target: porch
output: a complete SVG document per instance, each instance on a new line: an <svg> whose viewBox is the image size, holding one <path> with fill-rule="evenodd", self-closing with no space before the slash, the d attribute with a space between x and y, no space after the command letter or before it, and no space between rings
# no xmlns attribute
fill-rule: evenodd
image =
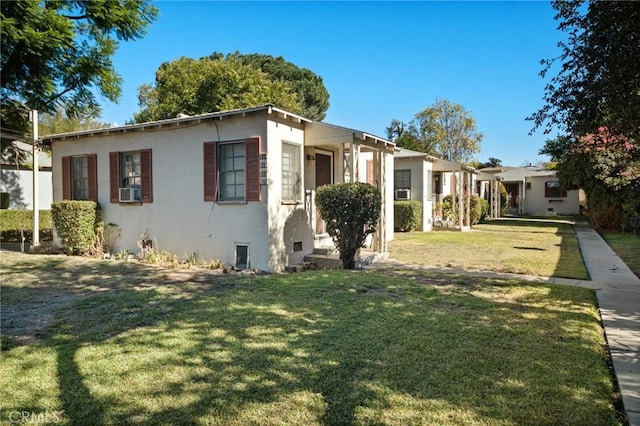
<svg viewBox="0 0 640 426"><path fill-rule="evenodd" d="M316 255L330 256L336 253L332 240L326 231L325 225L315 204L316 191L321 185L345 182L365 182L375 186L380 190L382 201L380 217L376 231L368 240L365 249L375 253L387 253L387 242L393 238L393 154L396 144L363 132L324 123L313 122L308 125L305 133L304 156L304 170L305 208L314 236L314 249L324 251L329 250L334 253L316 253ZM376 256L366 256L367 259L375 260Z"/></svg>

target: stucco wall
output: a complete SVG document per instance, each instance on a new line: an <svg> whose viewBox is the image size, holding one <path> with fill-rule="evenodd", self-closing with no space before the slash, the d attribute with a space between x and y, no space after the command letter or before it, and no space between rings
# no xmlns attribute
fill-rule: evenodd
<svg viewBox="0 0 640 426"><path fill-rule="evenodd" d="M249 244L250 267L265 270L280 270L280 254L284 246L282 232L289 209L293 210L295 206L279 209L281 177L280 165L282 140L302 144L302 131L283 124L268 123L266 112L259 115L227 117L223 120L178 128L149 130L65 141L57 141L53 143L54 200L62 199L61 157L70 155L97 154L98 199L102 206L105 221L119 225L122 234L116 243L118 250L138 251L138 242L145 233L158 248L185 258L194 254L201 260L218 259L232 265L235 261L235 244ZM240 140L257 136L261 138L261 152L267 152L267 185L261 185L263 201L233 204L205 202L203 194L203 142ZM109 202L109 174L108 153L114 151L129 151L152 148L153 188L153 204L121 204Z"/></svg>
<svg viewBox="0 0 640 426"><path fill-rule="evenodd" d="M550 176L541 176L539 177L527 177L524 187L526 188L526 183L531 183L531 189L524 189L525 193L524 204L524 214L547 214L551 213L560 214L579 214L579 191L575 190L567 191L567 198L545 198L545 182L558 179Z"/></svg>
<svg viewBox="0 0 640 426"><path fill-rule="evenodd" d="M33 210L33 172L30 170L14 170L3 168L0 171L0 192L6 192L10 194L9 209L22 209ZM40 170L38 178L38 196L39 209L44 210L50 209L53 201L52 180L52 172L48 170Z"/></svg>

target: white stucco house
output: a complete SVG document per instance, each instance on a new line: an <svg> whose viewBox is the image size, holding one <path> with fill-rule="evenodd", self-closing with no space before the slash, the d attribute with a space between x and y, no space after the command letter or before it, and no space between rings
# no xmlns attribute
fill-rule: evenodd
<svg viewBox="0 0 640 426"><path fill-rule="evenodd" d="M424 232L431 231L436 223L447 219L442 216L442 211L438 207L446 195L453 195L457 198L453 208L462 213L462 219L456 226L464 231L470 229L470 195L475 194L489 200L499 198L498 178L459 163L442 159L420 152L399 148L394 155L394 200L415 200L421 202L423 215L419 229ZM494 202L490 217L499 217L499 202Z"/></svg>
<svg viewBox="0 0 640 426"><path fill-rule="evenodd" d="M8 193L9 203L8 208L19 210L32 210L34 193L33 188L33 168L17 161L5 152L0 158L0 193ZM40 210L50 210L53 198L51 156L46 152L39 152L38 157L39 166L38 177L38 205ZM17 141L11 142L16 149L23 152L26 157L27 163L33 163L32 150L32 145Z"/></svg>
<svg viewBox="0 0 640 426"><path fill-rule="evenodd" d="M571 190L567 191L561 190L556 172L542 167L531 166L529 167L512 168L495 174L502 180L507 192L508 204L506 213L515 214L561 214L576 215L580 213L580 200L584 199L583 190Z"/></svg>
<svg viewBox="0 0 640 426"><path fill-rule="evenodd" d="M361 131L310 120L270 105L192 116L112 128L77 132L43 137L42 141L52 147L54 201L66 199L86 199L99 201L105 222L117 225L121 230L115 248L136 253L143 238L151 241L159 249L184 257L195 256L202 261L217 259L240 268L254 268L276 273L299 263L318 246L326 244L328 237L314 204L315 189L323 184L347 181L368 181L380 188L383 198L383 206L378 230L372 241L371 250L386 252L387 242L393 238L393 143Z"/></svg>

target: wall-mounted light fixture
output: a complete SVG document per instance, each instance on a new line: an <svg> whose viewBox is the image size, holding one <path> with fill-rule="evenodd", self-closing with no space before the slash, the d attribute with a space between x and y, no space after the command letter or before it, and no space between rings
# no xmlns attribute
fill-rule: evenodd
<svg viewBox="0 0 640 426"><path fill-rule="evenodd" d="M311 154L307 154L306 157L307 160L310 161L315 161L316 159L315 155Z"/></svg>

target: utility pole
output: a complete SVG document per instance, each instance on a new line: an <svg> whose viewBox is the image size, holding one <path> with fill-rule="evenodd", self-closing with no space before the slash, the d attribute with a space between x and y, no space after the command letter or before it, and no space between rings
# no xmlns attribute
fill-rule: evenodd
<svg viewBox="0 0 640 426"><path fill-rule="evenodd" d="M33 234L31 247L35 247L40 244L39 225L39 165L38 132L38 110L31 110L29 113L29 117L32 124L32 133L33 137L32 144L33 168L33 200L32 204L33 212Z"/></svg>

